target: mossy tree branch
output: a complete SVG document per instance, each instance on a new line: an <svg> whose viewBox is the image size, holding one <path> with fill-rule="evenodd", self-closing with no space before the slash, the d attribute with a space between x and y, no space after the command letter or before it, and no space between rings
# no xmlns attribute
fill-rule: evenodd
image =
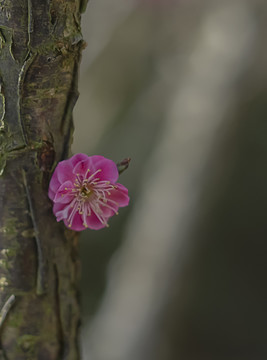
<svg viewBox="0 0 267 360"><path fill-rule="evenodd" d="M77 298L78 259L76 253L76 241L75 234L57 223L51 211L51 205L47 195L48 183L51 172L56 163L68 156L69 148L72 138L72 110L77 98L77 74L81 50L83 43L80 28L80 14L87 2L82 0L0 0L0 211L0 359L12 359L74 360L79 358L77 339L79 323L79 308Z"/></svg>

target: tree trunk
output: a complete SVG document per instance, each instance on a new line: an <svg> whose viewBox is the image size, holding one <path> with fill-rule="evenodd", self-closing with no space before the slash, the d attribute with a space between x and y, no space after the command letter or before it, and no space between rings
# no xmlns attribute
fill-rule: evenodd
<svg viewBox="0 0 267 360"><path fill-rule="evenodd" d="M61 359L72 360L79 358L77 339L79 323L79 308L77 298L77 281L79 264L76 252L77 239L74 233L56 222L47 194L48 184L52 169L57 162L68 156L73 131L72 118L72 110L77 98L77 74L81 49L83 44L80 28L80 13L87 1L73 0L0 0L0 206L0 359L17 360L30 359L57 360Z"/></svg>

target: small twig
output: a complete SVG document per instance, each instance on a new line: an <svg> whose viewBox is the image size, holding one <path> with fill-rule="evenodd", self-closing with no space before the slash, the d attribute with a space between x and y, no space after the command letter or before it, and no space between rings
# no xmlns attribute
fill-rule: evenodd
<svg viewBox="0 0 267 360"><path fill-rule="evenodd" d="M116 164L118 169L119 174L123 173L129 166L131 159L132 158L126 158L120 162Z"/></svg>
<svg viewBox="0 0 267 360"><path fill-rule="evenodd" d="M12 294L8 299L4 305L0 312L0 329L2 328L4 321L10 309L14 303L15 301L15 295Z"/></svg>

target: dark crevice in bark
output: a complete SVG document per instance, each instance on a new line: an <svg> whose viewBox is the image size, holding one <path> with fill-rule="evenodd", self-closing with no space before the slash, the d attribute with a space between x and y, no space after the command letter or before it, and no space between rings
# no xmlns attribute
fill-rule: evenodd
<svg viewBox="0 0 267 360"><path fill-rule="evenodd" d="M72 111L76 103L79 96L79 93L77 88L78 78L78 72L80 59L80 57L74 65L72 81L68 95L67 94L66 104L62 118L60 128L61 133L64 133L64 129L69 127L69 124L71 120ZM78 45L78 49L82 47Z"/></svg>
<svg viewBox="0 0 267 360"><path fill-rule="evenodd" d="M0 312L0 334L5 320L8 314L8 313L12 306L15 302L16 299L14 294L12 294L6 301L2 308Z"/></svg>
<svg viewBox="0 0 267 360"><path fill-rule="evenodd" d="M5 351L1 349L0 350L0 360L9 360L6 355Z"/></svg>
<svg viewBox="0 0 267 360"><path fill-rule="evenodd" d="M22 173L25 189L26 194L29 207L29 213L31 217L33 228L33 233L36 245L37 255L37 270L36 289L36 293L37 295L41 295L45 294L47 290L46 287L46 272L44 260L43 248L41 236L37 223L37 221L35 217L35 212L33 204L31 197L31 193L28 182L27 178L26 169L22 169Z"/></svg>
<svg viewBox="0 0 267 360"><path fill-rule="evenodd" d="M33 62L36 55L29 52L26 57L24 61L23 65L19 74L18 81L18 88L17 86L18 92L18 116L22 134L25 143L25 147L29 145L29 141L25 125L23 119L21 115L21 103L23 96L23 86L25 78L27 71L31 64Z"/></svg>
<svg viewBox="0 0 267 360"><path fill-rule="evenodd" d="M70 124L68 131L66 135L66 138L63 144L62 151L61 160L65 159L66 158L68 153L69 153L69 143L71 138L72 138L74 127L71 125ZM72 122L72 117L71 120Z"/></svg>
<svg viewBox="0 0 267 360"><path fill-rule="evenodd" d="M56 313L58 321L58 340L60 347L59 346L58 359L61 360L59 359L64 359L64 334L62 322L61 317L60 302L59 283L59 276L56 264L54 264L55 284L55 295Z"/></svg>
<svg viewBox="0 0 267 360"><path fill-rule="evenodd" d="M33 22L32 5L32 0L27 0L28 2L27 6L28 14L28 40L27 45L30 52L31 44L31 34L33 31Z"/></svg>
<svg viewBox="0 0 267 360"><path fill-rule="evenodd" d="M62 158L66 157L68 152L70 140L71 140L73 132L73 125L72 112L75 105L79 96L78 87L78 74L80 58L79 58L77 62L75 63L73 73L73 78L69 93L67 99L66 104L61 122L60 131L63 133L67 131L64 142L62 152ZM81 44L79 47L83 46Z"/></svg>
<svg viewBox="0 0 267 360"><path fill-rule="evenodd" d="M7 317L10 310L14 304L16 300L16 299L13 293L7 300L3 306L0 312L0 335L1 337L2 328L3 328L6 317ZM7 356L4 349L3 349L1 341L0 342L0 360L2 359L4 360L8 360Z"/></svg>

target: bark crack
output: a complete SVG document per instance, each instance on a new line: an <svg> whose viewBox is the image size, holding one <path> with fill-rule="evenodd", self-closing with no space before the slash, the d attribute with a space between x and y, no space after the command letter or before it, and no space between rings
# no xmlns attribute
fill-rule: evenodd
<svg viewBox="0 0 267 360"><path fill-rule="evenodd" d="M21 131L22 135L25 145L28 145L28 140L26 130L24 124L24 123L21 118L21 104L22 92L22 88L26 74L28 70L36 55L29 52L24 62L19 74L18 79L18 117Z"/></svg>
<svg viewBox="0 0 267 360"><path fill-rule="evenodd" d="M37 251L37 273L36 294L38 295L42 295L46 293L46 289L45 278L46 277L44 257L41 238L39 236L39 232L37 222L34 213L34 208L27 179L25 170L23 168L22 172L23 180L25 188L32 222L34 231L34 237L36 245Z"/></svg>
<svg viewBox="0 0 267 360"><path fill-rule="evenodd" d="M3 306L0 312L0 331L1 331L6 318L11 308L15 302L16 299L14 294L12 294L7 300ZM2 347L0 350L0 360L8 360L5 350Z"/></svg>
<svg viewBox="0 0 267 360"><path fill-rule="evenodd" d="M8 46L9 52L11 57L15 62L16 60L12 50L14 34L14 30L11 28L7 26L1 24L0 27L1 35L0 33L1 41L1 49L6 43Z"/></svg>
<svg viewBox="0 0 267 360"><path fill-rule="evenodd" d="M58 359L63 359L64 351L64 336L63 325L61 316L60 301L60 293L59 286L60 288L59 279L59 275L57 267L56 263L55 265L54 263L55 282L55 293L56 313L58 321L58 333L60 348L58 356Z"/></svg>
<svg viewBox="0 0 267 360"><path fill-rule="evenodd" d="M31 34L33 31L33 22L32 5L32 0L28 0L28 30L27 28L28 32L28 42L27 44L29 52L30 52L31 38Z"/></svg>
<svg viewBox="0 0 267 360"><path fill-rule="evenodd" d="M12 294L7 300L2 308L0 312L0 330L2 329L5 319L7 315L15 301L15 295Z"/></svg>
<svg viewBox="0 0 267 360"><path fill-rule="evenodd" d="M1 107L0 124L0 131L3 130L4 130L5 125L4 121L5 115L5 109L6 105L5 102L5 98L4 93L2 87L3 83L2 85L2 79L0 79L0 95L2 104L0 105Z"/></svg>

